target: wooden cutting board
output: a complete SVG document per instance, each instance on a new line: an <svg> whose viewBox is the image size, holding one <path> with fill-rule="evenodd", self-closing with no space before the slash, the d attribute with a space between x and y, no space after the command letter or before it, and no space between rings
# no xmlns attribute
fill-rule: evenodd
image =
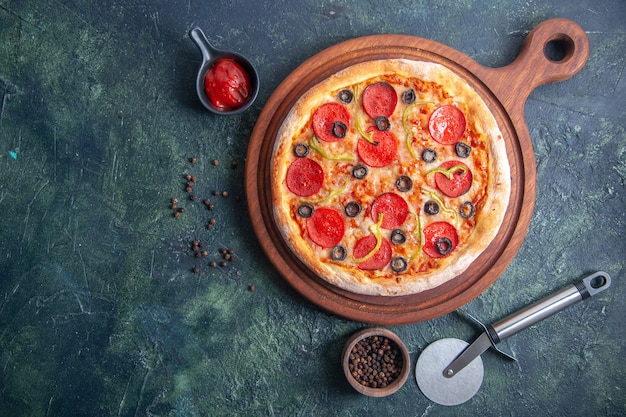
<svg viewBox="0 0 626 417"><path fill-rule="evenodd" d="M262 111L253 130L248 148L245 175L246 197L254 231L263 249L281 275L304 297L321 308L345 318L373 324L392 325L428 320L450 312L471 301L491 285L511 262L522 243L531 220L535 200L536 166L532 144L524 118L524 106L529 93L540 84L568 79L582 69L589 55L589 44L585 31L574 22L564 19L551 19L540 24L527 36L515 61L501 69L484 67L460 52L431 40L405 35L375 35L352 39L333 46L315 55L296 68L274 91ZM497 236L485 251L465 272L441 286L419 294L400 296L370 296L351 293L327 283L294 256L274 224L271 202L270 161L277 131L294 104L307 90L331 75L349 66L366 61L395 58L429 61L444 65L467 81L485 101L495 118L504 136L512 177L510 203Z"/></svg>

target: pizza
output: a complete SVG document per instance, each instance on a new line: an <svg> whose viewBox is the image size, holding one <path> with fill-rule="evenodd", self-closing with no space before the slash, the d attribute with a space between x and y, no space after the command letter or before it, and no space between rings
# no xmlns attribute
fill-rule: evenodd
<svg viewBox="0 0 626 417"><path fill-rule="evenodd" d="M326 283L354 293L381 296L416 294L436 287L462 274L490 244L497 235L508 206L511 185L510 170L504 139L495 119L478 93L464 80L450 69L437 63L400 59L365 61L348 67L316 84L297 99L277 130L270 165L274 224L293 254Z"/></svg>

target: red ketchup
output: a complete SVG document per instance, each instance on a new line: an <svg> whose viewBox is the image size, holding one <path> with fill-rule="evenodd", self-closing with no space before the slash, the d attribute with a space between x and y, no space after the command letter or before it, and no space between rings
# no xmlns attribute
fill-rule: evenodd
<svg viewBox="0 0 626 417"><path fill-rule="evenodd" d="M219 59L207 73L204 80L204 90L211 103L216 109L223 110L231 110L239 108L247 102L250 94L250 80L248 75L242 67L232 59L225 58Z"/></svg>

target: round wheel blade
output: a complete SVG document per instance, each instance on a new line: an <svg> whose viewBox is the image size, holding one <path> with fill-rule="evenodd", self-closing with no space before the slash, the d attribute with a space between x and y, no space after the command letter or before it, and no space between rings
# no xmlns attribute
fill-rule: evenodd
<svg viewBox="0 0 626 417"><path fill-rule="evenodd" d="M420 355L416 363L415 376L418 385L423 394L433 402L447 406L459 405L471 399L478 391L482 383L484 372L483 365L480 355L454 376L450 378L443 377L443 370L469 345L465 341L452 338L446 338L431 343Z"/></svg>

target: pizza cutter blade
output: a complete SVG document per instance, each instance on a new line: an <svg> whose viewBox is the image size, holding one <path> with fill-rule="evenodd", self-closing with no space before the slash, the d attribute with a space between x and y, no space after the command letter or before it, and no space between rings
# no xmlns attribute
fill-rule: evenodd
<svg viewBox="0 0 626 417"><path fill-rule="evenodd" d="M464 341L452 338L441 339L430 344L420 355L416 364L415 375L418 386L424 395L432 401L441 405L452 406L461 404L472 398L479 390L483 380L484 370L480 355L490 347L496 348L496 344L526 328L576 303L607 289L611 284L611 277L605 272L600 271L591 275L576 283L523 309L492 325L485 326L485 330L471 345Z"/></svg>

